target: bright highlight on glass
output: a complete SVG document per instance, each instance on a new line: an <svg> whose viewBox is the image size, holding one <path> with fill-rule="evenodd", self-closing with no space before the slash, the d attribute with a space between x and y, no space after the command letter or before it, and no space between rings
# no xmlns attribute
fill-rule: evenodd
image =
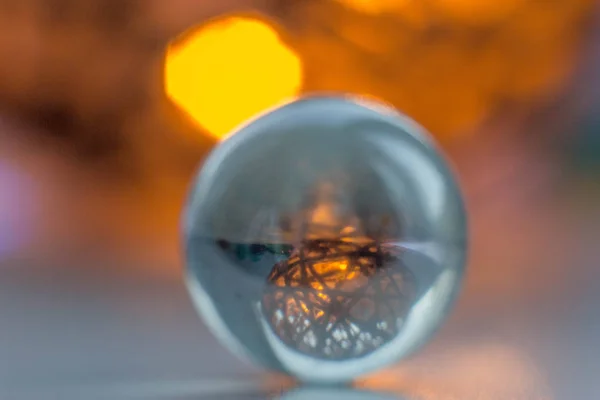
<svg viewBox="0 0 600 400"><path fill-rule="evenodd" d="M244 17L229 17L208 24L191 33L189 37L180 44L172 46L168 51L166 63L165 85L168 96L202 126L215 136L220 137L231 131L237 125L256 114L298 94L302 83L302 65L297 55L282 42L275 29L263 21Z"/></svg>

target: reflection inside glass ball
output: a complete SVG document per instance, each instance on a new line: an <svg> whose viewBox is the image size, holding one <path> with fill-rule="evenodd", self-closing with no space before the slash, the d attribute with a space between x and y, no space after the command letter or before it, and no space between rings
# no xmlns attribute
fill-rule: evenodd
<svg viewBox="0 0 600 400"><path fill-rule="evenodd" d="M400 247L394 245L386 235L392 232L400 233L400 229L391 222L392 218L380 218L372 234L375 238L366 236L360 219L340 201L334 185L321 183L304 212L283 221L282 227L271 229L271 237L294 238L295 244L233 244L221 239L218 246L231 256L234 262L272 263L260 302L262 312L271 330L287 347L312 357L331 360L343 360L361 357L374 351L397 336L417 296L417 284L415 275L403 264Z"/></svg>
<svg viewBox="0 0 600 400"><path fill-rule="evenodd" d="M307 240L292 253L289 259L276 264L268 278L268 284L262 299L262 307L274 332L287 345L301 352L315 357L331 359L345 359L363 356L375 350L396 336L414 300L416 292L414 277L403 265L399 257L391 251L384 250L380 244L367 238L361 239L343 237L336 240Z"/></svg>

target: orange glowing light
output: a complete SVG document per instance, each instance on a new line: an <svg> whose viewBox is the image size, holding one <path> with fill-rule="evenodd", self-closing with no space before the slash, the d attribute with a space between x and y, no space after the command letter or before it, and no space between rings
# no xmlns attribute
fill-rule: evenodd
<svg viewBox="0 0 600 400"><path fill-rule="evenodd" d="M481 1L478 0L436 0L435 4L438 9L448 16L463 22L489 23L506 17L519 8L526 0Z"/></svg>
<svg viewBox="0 0 600 400"><path fill-rule="evenodd" d="M222 137L245 120L299 93L302 82L302 66L299 57L282 42L276 30L265 22L247 17L230 17L202 27L180 45L174 45L168 50L165 71L165 88L168 96L196 121L216 137Z"/></svg>
<svg viewBox="0 0 600 400"><path fill-rule="evenodd" d="M410 2L412 0L337 0L341 3L358 11L371 14L377 14L396 10Z"/></svg>
<svg viewBox="0 0 600 400"><path fill-rule="evenodd" d="M569 75L581 50L580 43L589 32L586 17L593 14L594 0L542 1L514 0L337 0L333 1L296 1L280 17L284 23L292 25L301 19L302 35L294 35L294 48L301 54L305 68L304 91L329 91L357 93L381 99L418 121L439 138L445 140L479 132L483 122L492 120L496 113L504 113L504 104L511 104L510 109L519 113L540 105L557 95L562 87L569 82Z"/></svg>

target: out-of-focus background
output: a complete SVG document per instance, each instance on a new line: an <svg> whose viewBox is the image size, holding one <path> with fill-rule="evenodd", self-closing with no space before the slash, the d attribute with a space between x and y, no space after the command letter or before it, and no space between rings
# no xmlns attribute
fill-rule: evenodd
<svg viewBox="0 0 600 400"><path fill-rule="evenodd" d="M396 367L357 382L359 398L373 398L378 391L400 399L600 399L600 115L600 17L597 0L216 0L0 0L0 399L141 398L193 398L230 399L279 398L289 382L239 361L216 343L193 310L182 282L179 217L191 176L217 140L246 119L290 97L317 90L346 91L387 101L419 121L443 144L465 190L471 221L471 255L463 294L447 323L427 348ZM302 398L302 392L293 392L287 398Z"/></svg>

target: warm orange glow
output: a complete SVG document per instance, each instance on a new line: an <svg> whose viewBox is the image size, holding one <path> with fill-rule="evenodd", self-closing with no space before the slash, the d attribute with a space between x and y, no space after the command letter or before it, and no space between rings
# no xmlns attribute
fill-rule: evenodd
<svg viewBox="0 0 600 400"><path fill-rule="evenodd" d="M318 297L327 302L331 302L330 298L324 291L333 287L341 282L350 282L360 275L358 273L359 266L355 266L349 270L349 260L345 258L335 260L319 262L314 264L313 269L319 274L324 276L322 281L326 286L323 285L320 281L315 279L310 282L310 286L315 290ZM277 279L275 283L280 286L285 286L286 284L285 278L282 276ZM298 270L291 276L295 279L300 279L301 270ZM300 302L300 307L306 312L308 312L304 303ZM296 304L294 298L293 300L294 304Z"/></svg>
<svg viewBox="0 0 600 400"><path fill-rule="evenodd" d="M462 344L445 342L446 346L434 352L429 352L392 369L368 377L357 385L360 387L401 394L406 397L432 400L453 399L479 399L483 400L506 399L540 399L549 400L553 398L547 381L542 373L543 368L530 357L524 349L508 345L498 340L481 336L479 341L466 342Z"/></svg>
<svg viewBox="0 0 600 400"><path fill-rule="evenodd" d="M301 301L299 302L303 311L307 314L311 311L309 310L308 306L303 302Z"/></svg>
<svg viewBox="0 0 600 400"><path fill-rule="evenodd" d="M506 17L516 10L523 3L527 1L525 0L482 1L478 0L435 0L436 6L446 15L464 22L488 23Z"/></svg>
<svg viewBox="0 0 600 400"><path fill-rule="evenodd" d="M566 83L580 49L581 41L587 33L585 18L593 13L594 0L542 1L516 0L337 0L296 2L281 18L292 25L299 14L302 18L302 34L295 36L294 48L301 54L305 67L305 91L329 91L357 93L381 99L397 108L423 125L440 139L450 139L479 132L479 126L499 112L505 112L504 104L511 104L510 109L525 111L554 97Z"/></svg>
<svg viewBox="0 0 600 400"><path fill-rule="evenodd" d="M342 260L330 261L320 262L314 264L314 269L320 274L333 274L339 271L345 271L348 266L348 259L340 259Z"/></svg>
<svg viewBox="0 0 600 400"><path fill-rule="evenodd" d="M165 83L167 93L172 100L190 114L192 118L214 135L220 137L228 133L238 125L256 114L298 94L302 81L302 67L298 56L281 41L276 31L266 23L255 19L239 17L232 17L203 26L181 45L172 47L168 52L166 64Z"/></svg>
<svg viewBox="0 0 600 400"><path fill-rule="evenodd" d="M331 302L330 297L325 294L321 292L320 292L316 294L318 295L317 296L323 300L327 302Z"/></svg>
<svg viewBox="0 0 600 400"><path fill-rule="evenodd" d="M336 287L342 287L348 290L358 287L365 282L358 278L363 276L360 270L360 265L351 263L349 259L344 257L336 260L329 260L321 262L317 262L313 264L314 271L321 276L321 280L312 280L309 285L317 291L316 295L327 302L331 300L326 291Z"/></svg>
<svg viewBox="0 0 600 400"><path fill-rule="evenodd" d="M367 13L374 14L392 11L397 9L403 6L412 0L337 0L341 3L354 9L358 11Z"/></svg>

